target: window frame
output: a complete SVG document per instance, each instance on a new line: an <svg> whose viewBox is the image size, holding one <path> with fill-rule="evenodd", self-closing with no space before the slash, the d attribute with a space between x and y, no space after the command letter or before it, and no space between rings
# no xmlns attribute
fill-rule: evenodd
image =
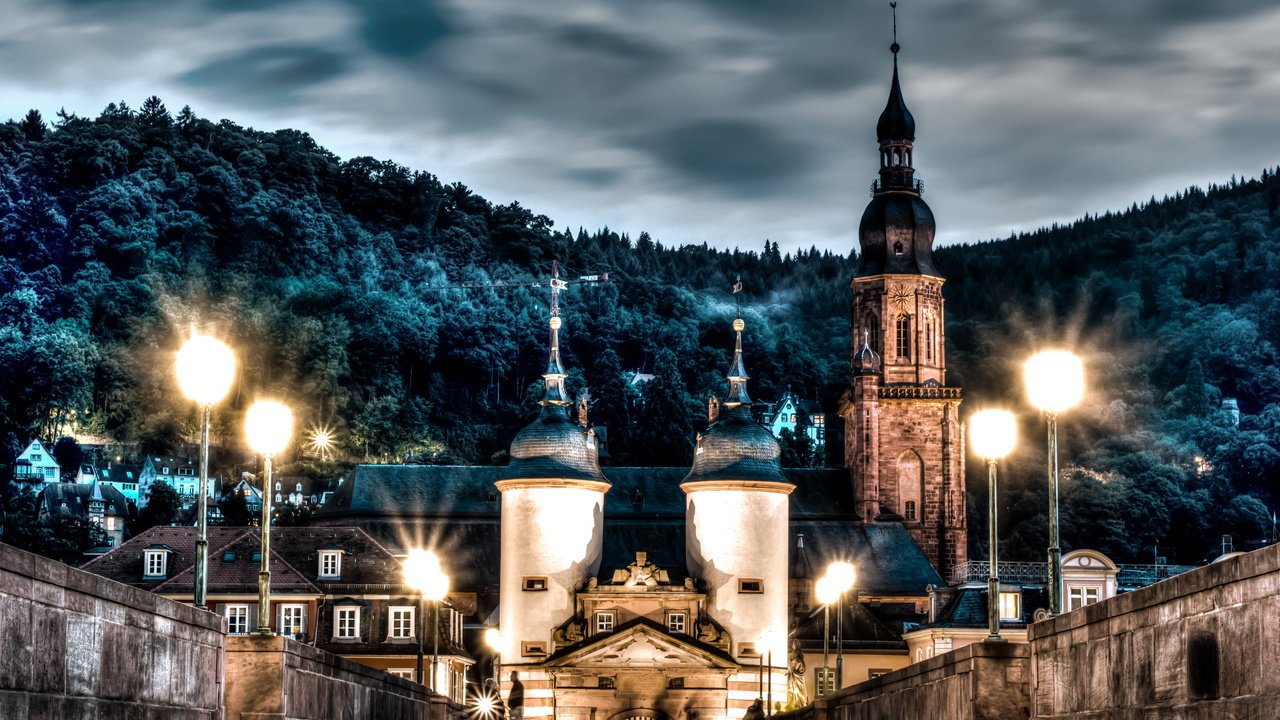
<svg viewBox="0 0 1280 720"><path fill-rule="evenodd" d="M250 631L249 604L241 603L229 604L224 606L224 617L227 622L227 634L240 636L244 635L248 635ZM234 628L236 623L243 619L243 630L237 632ZM236 612L236 617L233 617L233 612Z"/></svg>
<svg viewBox="0 0 1280 720"><path fill-rule="evenodd" d="M1021 592L1016 590L999 590L998 605L1001 622L1021 622L1022 618L1021 597ZM1012 598L1013 615L1006 615L1006 598Z"/></svg>
<svg viewBox="0 0 1280 720"><path fill-rule="evenodd" d="M522 580L522 590L526 592L542 592L548 590L548 578L545 576L525 576Z"/></svg>
<svg viewBox="0 0 1280 720"><path fill-rule="evenodd" d="M910 315L903 313L895 317L895 357L909 361L911 360L911 322Z"/></svg>
<svg viewBox="0 0 1280 720"><path fill-rule="evenodd" d="M593 625L594 633L607 633L611 632L616 628L617 622L617 617L615 611L595 611L594 616Z"/></svg>
<svg viewBox="0 0 1280 720"><path fill-rule="evenodd" d="M359 641L361 637L360 630L361 606L339 606L334 608L333 635L333 640L352 641ZM350 631L355 634L348 634L344 626L344 616L350 616Z"/></svg>
<svg viewBox="0 0 1280 720"><path fill-rule="evenodd" d="M341 577L342 551L338 550L319 550L317 577L319 579L337 579ZM326 560L332 560L333 569L331 573L326 572Z"/></svg>
<svg viewBox="0 0 1280 720"><path fill-rule="evenodd" d="M144 566L143 575L144 579L150 579L163 578L167 576L167 552L163 550L148 549L143 551L143 556ZM158 572L152 572L153 564L158 564Z"/></svg>
<svg viewBox="0 0 1280 720"><path fill-rule="evenodd" d="M764 580L761 578L738 578L738 590L739 594L764 594Z"/></svg>
<svg viewBox="0 0 1280 720"><path fill-rule="evenodd" d="M277 616L277 629L280 634L295 637L299 635L305 635L307 631L307 608L305 604L291 603L283 603L278 605L279 610ZM292 611L296 611L298 618L297 624L286 624L286 615ZM292 629L296 627L296 632ZM286 629L291 630L286 633Z"/></svg>
<svg viewBox="0 0 1280 720"><path fill-rule="evenodd" d="M683 611L669 611L667 614L667 628L670 633L688 634L688 614ZM677 619L679 627L676 627Z"/></svg>
<svg viewBox="0 0 1280 720"><path fill-rule="evenodd" d="M388 640L411 640L416 638L417 632L417 607L410 605L397 605L388 607ZM397 634L397 622L404 622L403 614L408 613L408 625L406 634ZM407 629L402 626L400 629L401 633Z"/></svg>

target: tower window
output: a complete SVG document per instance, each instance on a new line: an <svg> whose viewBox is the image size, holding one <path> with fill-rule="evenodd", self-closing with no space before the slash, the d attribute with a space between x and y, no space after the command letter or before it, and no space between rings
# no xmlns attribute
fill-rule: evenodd
<svg viewBox="0 0 1280 720"><path fill-rule="evenodd" d="M522 641L521 654L524 656L543 656L547 655L546 643L538 641Z"/></svg>
<svg viewBox="0 0 1280 720"><path fill-rule="evenodd" d="M911 356L910 317L906 314L898 316L896 323L896 331L897 353L898 357L909 361Z"/></svg>
<svg viewBox="0 0 1280 720"><path fill-rule="evenodd" d="M898 241L894 243L894 251L896 255L902 255L904 252L904 247L902 242Z"/></svg>
<svg viewBox="0 0 1280 720"><path fill-rule="evenodd" d="M908 500L904 504L904 516L906 520L911 521L916 520L916 502Z"/></svg>
<svg viewBox="0 0 1280 720"><path fill-rule="evenodd" d="M864 322L864 326L867 332L866 341L873 351L880 352L880 343L879 322L875 315L868 314Z"/></svg>
<svg viewBox="0 0 1280 720"><path fill-rule="evenodd" d="M763 580L756 578L741 578L739 581L739 592L745 594L758 594L763 593Z"/></svg>
<svg viewBox="0 0 1280 720"><path fill-rule="evenodd" d="M925 342L926 358L929 362L933 360L934 350L934 323L932 318L926 318L926 337Z"/></svg>
<svg viewBox="0 0 1280 720"><path fill-rule="evenodd" d="M523 591L547 591L547 577L542 577L531 576L523 578Z"/></svg>

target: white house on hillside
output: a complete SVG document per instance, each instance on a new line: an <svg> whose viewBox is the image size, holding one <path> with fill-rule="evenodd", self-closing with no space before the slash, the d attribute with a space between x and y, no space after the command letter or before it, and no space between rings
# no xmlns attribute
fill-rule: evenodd
<svg viewBox="0 0 1280 720"><path fill-rule="evenodd" d="M44 446L38 439L33 439L27 447L17 458L15 464L15 480L19 482L36 483L55 483L60 482L61 468L52 455L51 451Z"/></svg>

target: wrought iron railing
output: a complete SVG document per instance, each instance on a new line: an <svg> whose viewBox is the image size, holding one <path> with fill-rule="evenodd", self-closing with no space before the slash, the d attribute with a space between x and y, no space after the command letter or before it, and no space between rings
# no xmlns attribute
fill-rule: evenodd
<svg viewBox="0 0 1280 720"><path fill-rule="evenodd" d="M1142 587L1194 569L1197 566L1181 565L1168 565L1118 564L1117 584L1121 587ZM1047 562L999 562L997 566L998 576L1002 582L1047 583ZM975 560L957 565L952 569L952 583L986 581L988 577L989 562Z"/></svg>
<svg viewBox="0 0 1280 720"><path fill-rule="evenodd" d="M899 386L892 385L879 387L878 398L893 399L897 398L916 399L960 399L962 389L958 387L928 386Z"/></svg>
<svg viewBox="0 0 1280 720"><path fill-rule="evenodd" d="M874 197L879 192L881 192L884 188L879 179L871 181L869 196ZM911 183L916 193L923 194L923 180L916 179Z"/></svg>

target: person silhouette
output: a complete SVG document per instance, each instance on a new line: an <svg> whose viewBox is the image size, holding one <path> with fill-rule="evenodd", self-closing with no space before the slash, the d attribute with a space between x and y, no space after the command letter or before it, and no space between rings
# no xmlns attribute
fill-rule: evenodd
<svg viewBox="0 0 1280 720"><path fill-rule="evenodd" d="M524 714L524 687L520 680L517 672L513 671L510 676L511 680L511 685L507 700L507 706L511 720L523 720Z"/></svg>

